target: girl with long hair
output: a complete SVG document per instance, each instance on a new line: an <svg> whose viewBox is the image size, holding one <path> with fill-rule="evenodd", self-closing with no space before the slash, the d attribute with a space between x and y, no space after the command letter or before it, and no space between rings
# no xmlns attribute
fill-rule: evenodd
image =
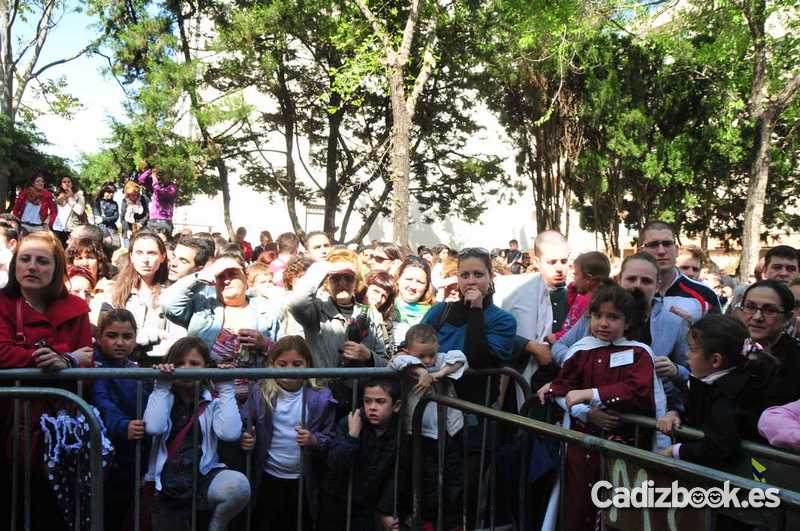
<svg viewBox="0 0 800 531"><path fill-rule="evenodd" d="M243 438L242 448L246 451L256 450L254 462L260 465L256 480L257 517L253 520L260 523L262 530L296 530L297 507L299 496L303 495L304 519L303 529L312 529L311 515L317 514L319 475L315 467L324 462L328 445L335 433L335 403L329 389L318 386L314 379L271 378L262 380L253 387L245 409L250 430ZM285 336L273 345L268 356L268 366L277 369L301 369L314 367L311 351L301 336ZM299 493L299 479L303 477L303 492Z"/></svg>

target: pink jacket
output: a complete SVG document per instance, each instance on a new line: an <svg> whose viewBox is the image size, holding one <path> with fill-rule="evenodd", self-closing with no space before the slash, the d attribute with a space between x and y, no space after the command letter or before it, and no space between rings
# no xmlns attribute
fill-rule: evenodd
<svg viewBox="0 0 800 531"><path fill-rule="evenodd" d="M758 430L760 434L766 438L771 445L792 450L800 450L800 400L799 400L780 406L770 407L763 412L758 423Z"/></svg>

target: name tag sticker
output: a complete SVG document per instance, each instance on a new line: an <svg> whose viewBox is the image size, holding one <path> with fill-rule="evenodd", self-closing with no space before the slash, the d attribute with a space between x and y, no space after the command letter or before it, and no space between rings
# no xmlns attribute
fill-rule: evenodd
<svg viewBox="0 0 800 531"><path fill-rule="evenodd" d="M621 351L612 354L610 358L610 368L620 367L632 364L634 360L634 351L631 349L627 350Z"/></svg>

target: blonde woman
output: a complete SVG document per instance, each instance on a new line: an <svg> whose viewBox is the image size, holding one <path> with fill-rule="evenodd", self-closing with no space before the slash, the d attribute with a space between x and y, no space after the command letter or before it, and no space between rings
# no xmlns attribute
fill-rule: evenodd
<svg viewBox="0 0 800 531"><path fill-rule="evenodd" d="M294 291L287 296L288 311L302 327L314 357L315 367L356 366L386 366L387 350L382 338L382 317L379 312L366 305L357 303L355 296L362 286L360 261L356 253L347 249L333 249L324 260L314 263L302 278L297 281Z"/></svg>

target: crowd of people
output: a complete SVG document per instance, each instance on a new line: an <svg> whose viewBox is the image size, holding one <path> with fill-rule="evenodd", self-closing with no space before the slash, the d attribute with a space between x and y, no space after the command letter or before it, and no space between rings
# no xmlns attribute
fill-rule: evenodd
<svg viewBox="0 0 800 531"><path fill-rule="evenodd" d="M202 382L197 409L193 380L155 380L142 386L144 411L137 415L137 381L104 378L90 383L89 401L98 409L115 452L105 480L106 529L132 528L136 449L145 453L142 529L185 529L195 505L209 530L240 529L247 503L253 503L253 529L295 530L299 506L304 529L345 529L363 530L403 528L411 510L409 465L411 416L422 395L431 391L519 412L525 397L513 382L464 377L467 369L513 367L529 381L539 400L528 414L551 419L553 403L566 427L704 465L723 468L738 459L742 439L800 451L800 279L798 250L783 244L769 249L752 283L739 287L695 247L679 248L672 226L659 220L642 228L635 252L618 262L595 250L573 256L568 239L553 230L540 233L526 254L513 239L505 250L419 246L415 252L384 241L356 247L340 245L323 232L262 234L254 248L241 228L229 242L219 234L174 230L171 219L178 188L150 168L124 185L122 204L116 203L113 183L101 187L92 206L73 178L63 178L55 192L47 190L43 176L37 176L0 221L0 368L39 368L53 375L69 367L148 367L167 373L184 368L312 368L391 367L409 378L368 380L353 391L353 381L278 379ZM462 527L464 448L475 448L473 432L464 437L464 425L478 425L477 418L449 409L440 423L436 406L429 404L423 413L423 520L433 530L438 509L437 484L443 481L444 530ZM560 479L571 505L562 524L569 530L593 530L600 517L588 494L601 475L599 454L575 445L566 452L563 478L555 464L532 471L528 479L524 528L553 529L553 491ZM34 529L67 529L52 482L34 466L31 487L37 509L32 515ZM49 448L38 419L64 406L55 401L33 400L30 407L34 434L30 457L40 463ZM8 403L2 403L4 465L8 465L13 439L21 436ZM636 413L658 419L658 432L636 431L617 414ZM703 440L671 444L668 435L684 424L705 431ZM509 497L501 499L498 518L517 518ZM11 466L3 466L2 489L9 489ZM252 457L253 475L246 477L247 455ZM444 456L436 447L445 438ZM444 458L442 478L435 472Z"/></svg>

